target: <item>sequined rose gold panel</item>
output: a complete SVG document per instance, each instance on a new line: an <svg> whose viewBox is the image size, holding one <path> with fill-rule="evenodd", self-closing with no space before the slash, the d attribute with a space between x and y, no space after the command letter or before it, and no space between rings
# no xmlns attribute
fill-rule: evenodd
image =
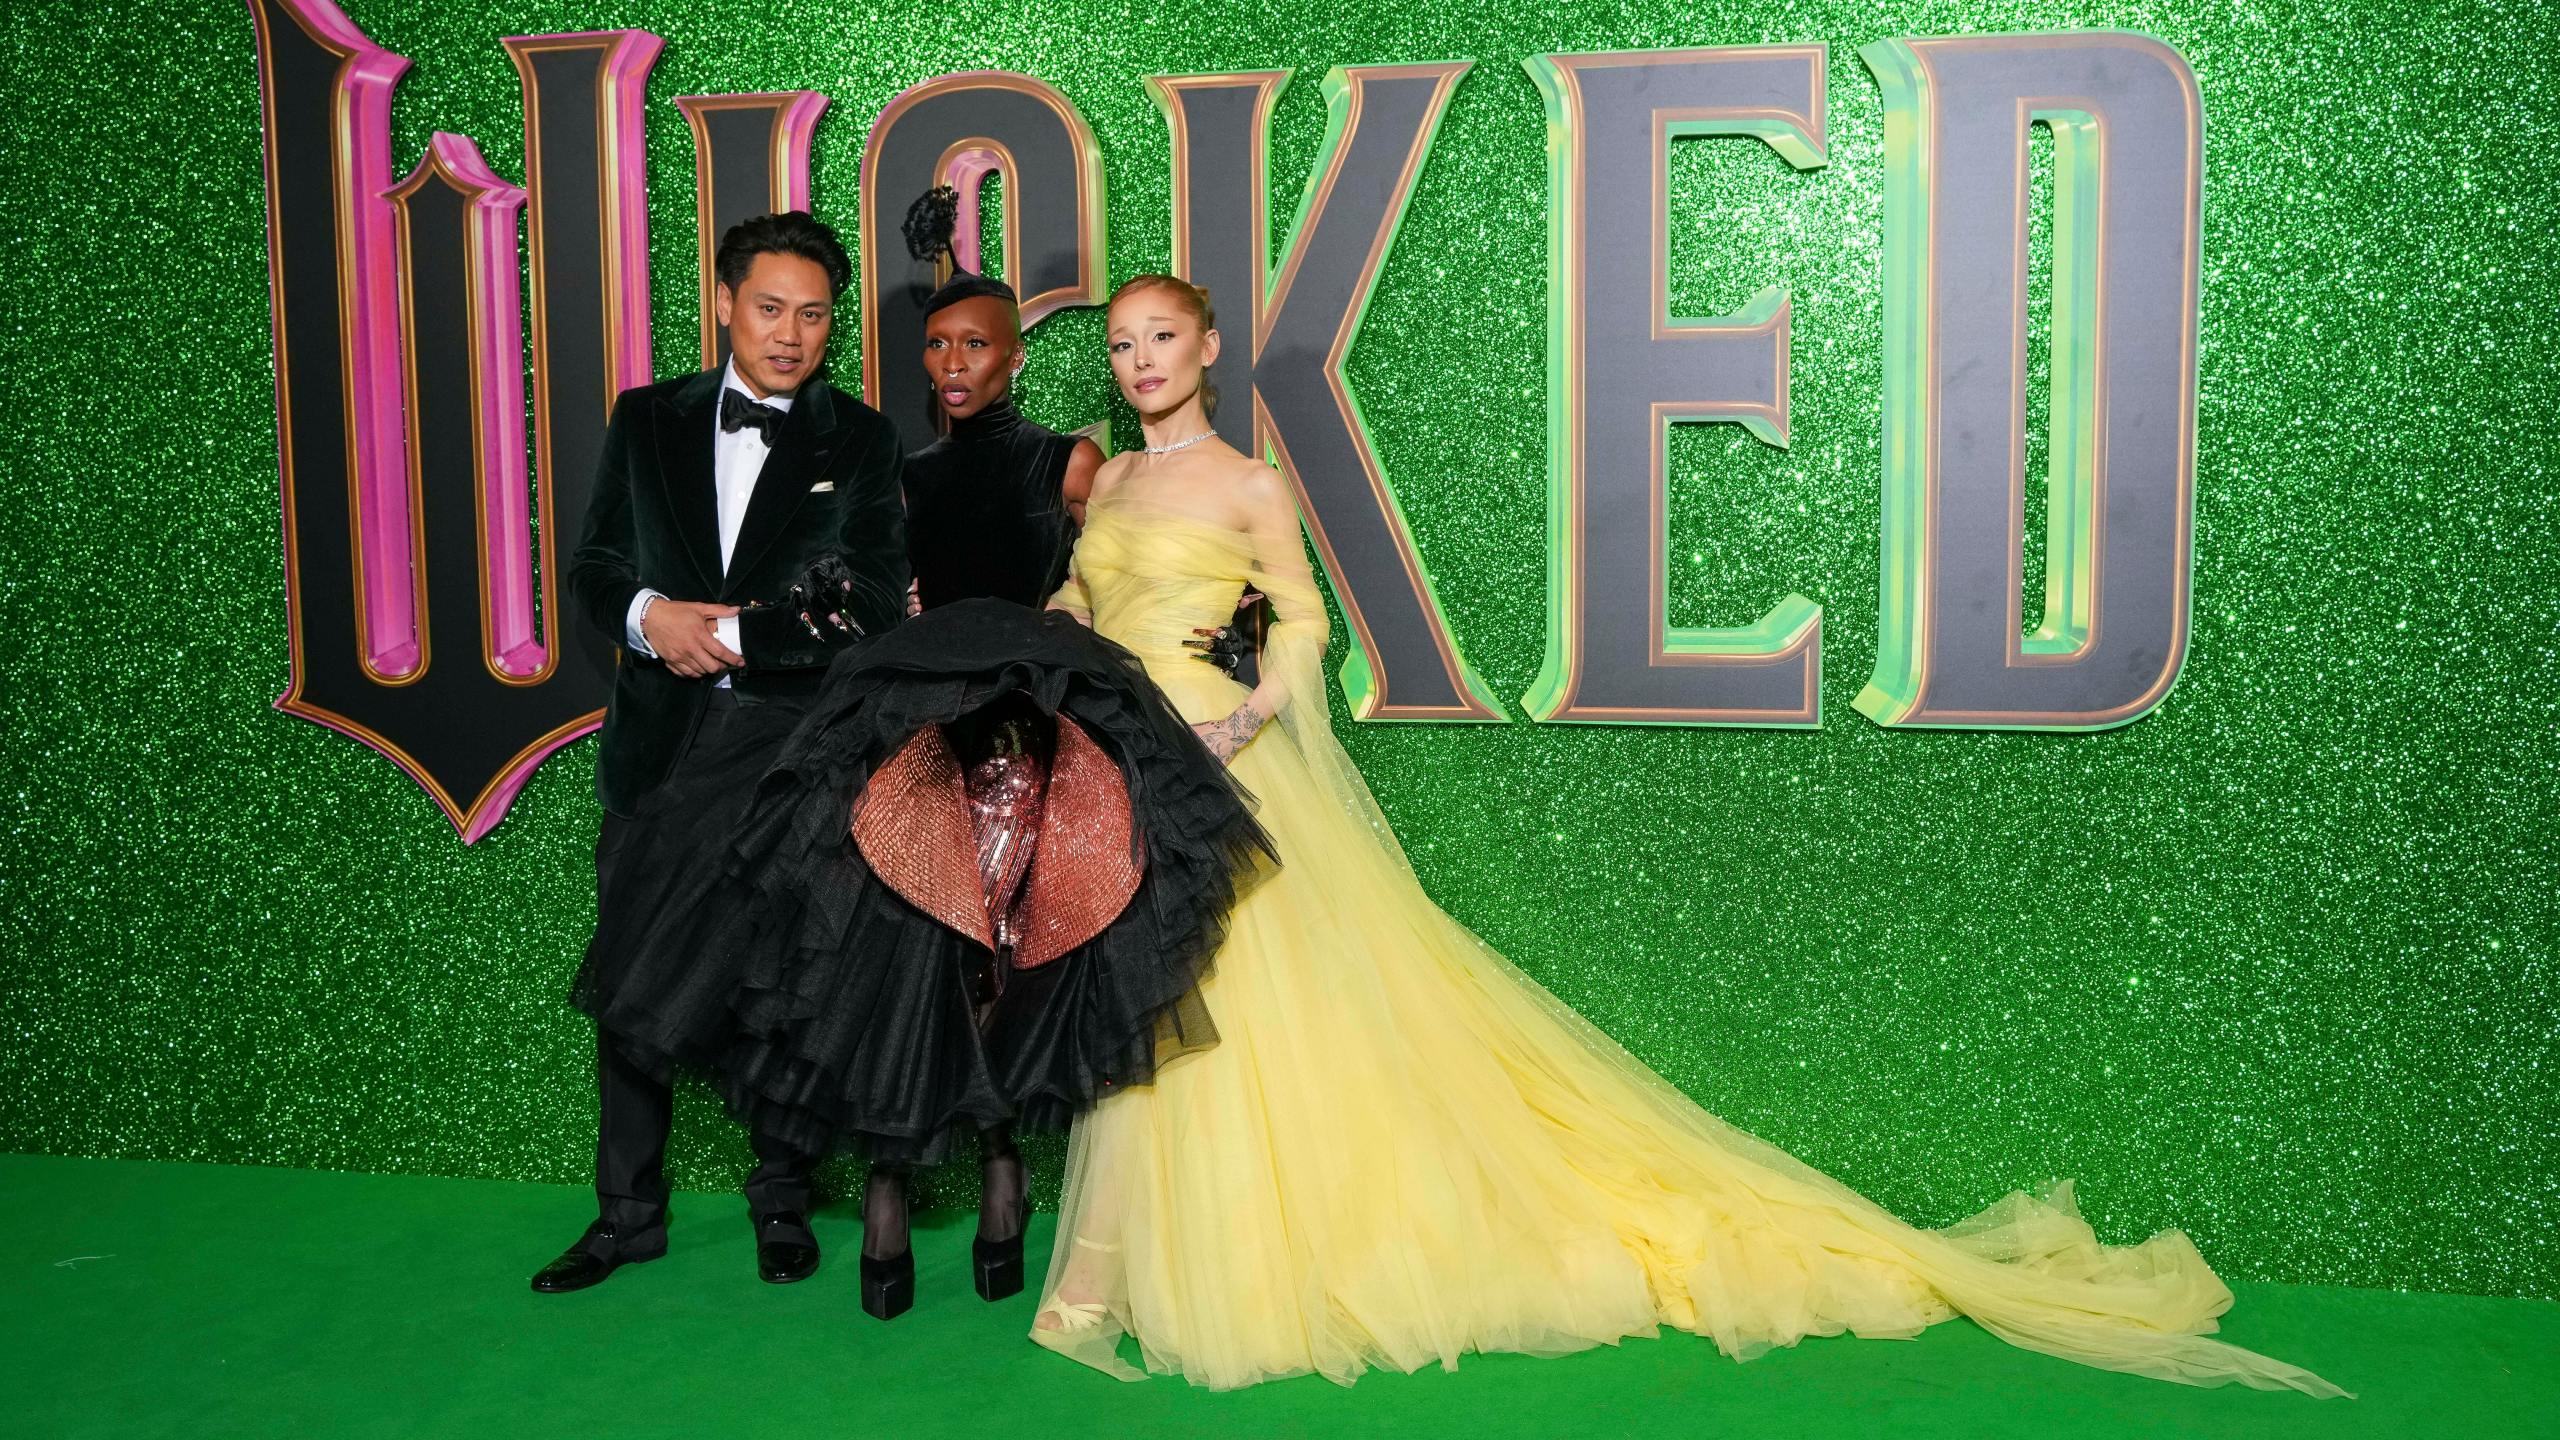
<svg viewBox="0 0 2560 1440"><path fill-rule="evenodd" d="M977 865L978 849L961 768L940 726L926 726L872 776L850 822L854 842L870 868L895 891L931 917L993 949L987 905Z"/></svg>
<svg viewBox="0 0 2560 1440"><path fill-rule="evenodd" d="M1020 969L1034 968L1065 955L1101 933L1133 899L1142 877L1142 860L1136 850L1130 803L1123 776L1106 752L1070 720L1060 716L1045 813L1019 908L1013 961Z"/></svg>

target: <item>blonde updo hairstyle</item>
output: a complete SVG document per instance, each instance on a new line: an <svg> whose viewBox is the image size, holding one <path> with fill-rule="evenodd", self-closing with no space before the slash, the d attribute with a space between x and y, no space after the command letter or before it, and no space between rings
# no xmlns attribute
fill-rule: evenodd
<svg viewBox="0 0 2560 1440"><path fill-rule="evenodd" d="M1151 289L1163 290L1171 295L1183 309L1194 317L1204 333L1215 328L1214 310L1208 290L1181 278L1166 274L1149 273L1133 276L1117 287L1107 303L1115 306L1124 297ZM1204 413L1214 419L1219 392L1204 374L1201 390Z"/></svg>

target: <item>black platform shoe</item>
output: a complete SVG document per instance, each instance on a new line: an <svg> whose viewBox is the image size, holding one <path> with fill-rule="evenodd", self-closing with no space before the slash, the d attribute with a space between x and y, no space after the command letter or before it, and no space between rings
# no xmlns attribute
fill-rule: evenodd
<svg viewBox="0 0 2560 1440"><path fill-rule="evenodd" d="M917 1293L909 1221L905 1174L890 1169L874 1168L867 1179L864 1200L865 1239L860 1266L863 1311L882 1321L892 1320L912 1308ZM875 1239L894 1222L900 1245L896 1253L884 1256L872 1254Z"/></svg>
<svg viewBox="0 0 2560 1440"><path fill-rule="evenodd" d="M892 1320L912 1308L916 1295L914 1259L911 1250L884 1259L865 1255L860 1258L862 1306L866 1313L882 1321Z"/></svg>
<svg viewBox="0 0 2560 1440"><path fill-rule="evenodd" d="M1021 1293L1025 1284L1025 1251L1023 1235L1018 1234L1006 1240L977 1239L973 1243L974 1275L977 1292L987 1302L999 1301Z"/></svg>

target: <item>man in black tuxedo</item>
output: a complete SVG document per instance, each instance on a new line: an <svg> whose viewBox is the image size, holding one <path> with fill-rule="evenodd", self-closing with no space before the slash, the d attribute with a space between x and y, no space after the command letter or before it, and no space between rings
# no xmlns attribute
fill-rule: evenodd
<svg viewBox="0 0 2560 1440"><path fill-rule="evenodd" d="M908 583L898 436L886 418L819 377L838 301L851 267L833 231L804 212L754 217L727 231L716 254L717 306L733 357L721 368L627 391L615 405L581 539L566 575L571 612L624 647L599 747L598 929L587 964L594 974L625 917L645 912L679 874L705 864L817 690L833 654L899 620ZM532 1280L545 1294L581 1289L665 1252L668 1191L662 1164L671 1118L670 1064L599 1028L598 1221ZM811 1157L757 1134L758 1165L746 1186L762 1278L783 1284L812 1274L820 1256L807 1220Z"/></svg>

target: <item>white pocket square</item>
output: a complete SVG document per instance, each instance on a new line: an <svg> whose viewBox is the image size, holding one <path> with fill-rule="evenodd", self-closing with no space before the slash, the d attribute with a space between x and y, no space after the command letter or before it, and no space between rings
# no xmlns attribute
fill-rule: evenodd
<svg viewBox="0 0 2560 1440"><path fill-rule="evenodd" d="M832 492L836 489L835 482L830 480L820 482L810 487L810 493L823 493Z"/></svg>

